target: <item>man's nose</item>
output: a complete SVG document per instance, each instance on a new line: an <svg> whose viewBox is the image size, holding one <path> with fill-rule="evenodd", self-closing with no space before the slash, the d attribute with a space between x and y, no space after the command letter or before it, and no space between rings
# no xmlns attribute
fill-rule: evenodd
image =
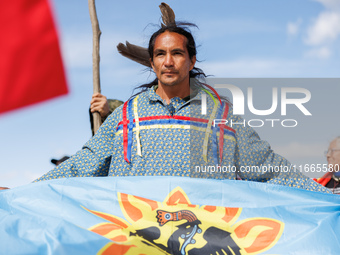
<svg viewBox="0 0 340 255"><path fill-rule="evenodd" d="M327 150L326 155L327 158L331 157L332 151L333 150Z"/></svg>
<svg viewBox="0 0 340 255"><path fill-rule="evenodd" d="M164 62L165 67L166 66L172 66L174 65L173 58L171 54L166 54Z"/></svg>

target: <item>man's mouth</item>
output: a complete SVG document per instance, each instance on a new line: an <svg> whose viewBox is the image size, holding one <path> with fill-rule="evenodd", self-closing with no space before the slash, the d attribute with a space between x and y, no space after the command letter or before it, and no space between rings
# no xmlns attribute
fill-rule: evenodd
<svg viewBox="0 0 340 255"><path fill-rule="evenodd" d="M162 74L169 75L177 74L177 72L175 71L163 71Z"/></svg>

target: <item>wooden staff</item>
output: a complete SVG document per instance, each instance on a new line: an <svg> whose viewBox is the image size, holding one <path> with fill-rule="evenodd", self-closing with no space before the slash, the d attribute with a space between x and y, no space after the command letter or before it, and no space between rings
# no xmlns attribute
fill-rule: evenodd
<svg viewBox="0 0 340 255"><path fill-rule="evenodd" d="M88 0L90 17L92 26L93 36L93 51L92 55L93 59L93 93L101 93L100 84L100 79L99 64L100 60L99 51L99 42L101 33L95 7L95 0ZM93 117L94 133L96 133L102 123L101 122L101 117L99 113L100 112L93 112Z"/></svg>

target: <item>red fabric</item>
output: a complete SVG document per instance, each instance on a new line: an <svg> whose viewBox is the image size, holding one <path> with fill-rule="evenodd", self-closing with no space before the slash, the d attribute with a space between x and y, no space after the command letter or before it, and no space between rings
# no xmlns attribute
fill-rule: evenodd
<svg viewBox="0 0 340 255"><path fill-rule="evenodd" d="M128 142L128 128L129 120L127 120L127 105L129 101L126 101L123 106L123 110L122 108L123 114L123 121L121 122L123 125L123 142L124 154L124 158L126 162L130 163L127 156Z"/></svg>
<svg viewBox="0 0 340 255"><path fill-rule="evenodd" d="M16 0L12 1L0 1L0 30L1 34L0 47L0 114L17 108L26 106L58 96L65 94L68 92L58 41L58 39L49 4L47 0Z"/></svg>
<svg viewBox="0 0 340 255"><path fill-rule="evenodd" d="M329 181L330 181L333 174L332 172L327 172L323 177L316 179L315 177L313 180L324 186L326 186Z"/></svg>
<svg viewBox="0 0 340 255"><path fill-rule="evenodd" d="M224 124L218 124L218 125L220 128L219 145L220 161L221 163L223 158L223 153L224 133L224 128L228 128L229 127ZM227 119L229 110L229 105L227 102L226 105L223 115L222 119L225 120ZM236 133L236 131L233 132Z"/></svg>

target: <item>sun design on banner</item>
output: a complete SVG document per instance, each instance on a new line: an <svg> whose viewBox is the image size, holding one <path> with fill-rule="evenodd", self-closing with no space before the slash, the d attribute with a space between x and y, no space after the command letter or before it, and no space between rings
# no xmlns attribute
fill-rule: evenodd
<svg viewBox="0 0 340 255"><path fill-rule="evenodd" d="M118 192L118 198L122 212L127 220L121 218L114 215L86 209L90 212L108 221L92 226L89 230L112 240L97 253L100 254L114 254L137 255L150 254L199 255L203 254L252 255L259 254L273 247L282 235L284 223L274 219L258 217L245 219L237 222L243 208L233 208L214 206L201 206L191 204L187 194L178 186L167 196L163 202L159 202Z"/></svg>

